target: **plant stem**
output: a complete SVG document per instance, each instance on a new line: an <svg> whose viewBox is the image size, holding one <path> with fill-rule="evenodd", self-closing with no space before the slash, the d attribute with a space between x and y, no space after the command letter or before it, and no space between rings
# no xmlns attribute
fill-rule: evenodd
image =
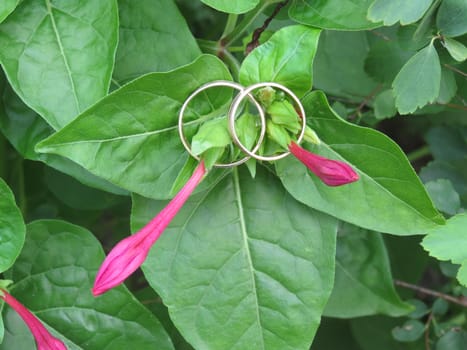
<svg viewBox="0 0 467 350"><path fill-rule="evenodd" d="M221 39L227 36L228 35L234 30L237 23L238 17L238 15L234 14L229 14L227 20L223 33L221 36Z"/></svg>
<svg viewBox="0 0 467 350"><path fill-rule="evenodd" d="M260 2L254 9L246 14L236 28L232 30L229 34L220 39L220 46L225 49L238 40L248 28L254 21L268 6L277 1L278 0L266 0Z"/></svg>
<svg viewBox="0 0 467 350"><path fill-rule="evenodd" d="M412 284L399 280L394 280L394 285L398 286L413 290L423 294L443 299L449 302L451 302L464 307L467 307L467 297L459 297L459 298L449 295L432 290L427 288Z"/></svg>
<svg viewBox="0 0 467 350"><path fill-rule="evenodd" d="M7 158L6 149L6 140L2 133L0 133L0 178L2 178L6 180L7 173L6 172L6 156Z"/></svg>
<svg viewBox="0 0 467 350"><path fill-rule="evenodd" d="M467 73L464 72L452 66L447 64L443 64L443 66L463 76L463 77L467 77Z"/></svg>
<svg viewBox="0 0 467 350"><path fill-rule="evenodd" d="M206 40L198 39L197 41L202 51L215 55L228 65L234 80L238 80L240 65L238 61L235 56L223 47L219 46L220 43Z"/></svg>
<svg viewBox="0 0 467 350"><path fill-rule="evenodd" d="M425 346L425 350L431 350L430 343L430 338L429 338L431 322L433 318L433 312L430 312L428 319L427 318L425 333L424 338Z"/></svg>
<svg viewBox="0 0 467 350"><path fill-rule="evenodd" d="M413 162L428 155L430 155L431 152L428 146L424 146L407 154L407 157L410 162Z"/></svg>

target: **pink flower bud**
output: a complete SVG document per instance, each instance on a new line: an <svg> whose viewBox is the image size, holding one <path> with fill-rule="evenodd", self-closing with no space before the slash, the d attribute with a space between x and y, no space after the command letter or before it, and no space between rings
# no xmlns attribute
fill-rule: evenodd
<svg viewBox="0 0 467 350"><path fill-rule="evenodd" d="M161 212L157 215L145 226L135 234L124 239L117 244L110 252L105 259L98 272L92 290L93 295L97 296L120 284L136 270L145 260L152 246L157 240L165 229L181 208L204 176L206 172L204 161L201 161L191 177L185 185Z"/></svg>
<svg viewBox="0 0 467 350"><path fill-rule="evenodd" d="M37 345L37 350L66 350L67 348L63 342L50 334L48 330L44 326L35 315L34 315L24 306L17 300L7 292L4 290L0 290L0 298L4 300L10 307L16 311L26 324L30 330L34 337Z"/></svg>
<svg viewBox="0 0 467 350"><path fill-rule="evenodd" d="M296 143L292 142L289 146L289 149L292 154L306 166L328 186L338 186L351 183L356 181L359 179L359 175L347 164L341 161L328 159L324 157L314 154L300 147Z"/></svg>

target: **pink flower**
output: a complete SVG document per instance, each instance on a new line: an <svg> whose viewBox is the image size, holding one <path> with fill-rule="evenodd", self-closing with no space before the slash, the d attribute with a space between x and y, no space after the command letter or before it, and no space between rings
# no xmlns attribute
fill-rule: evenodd
<svg viewBox="0 0 467 350"><path fill-rule="evenodd" d="M156 216L145 226L135 234L124 239L117 244L109 253L98 271L92 290L93 295L97 296L120 284L138 268L144 261L152 246L157 240L165 229L181 208L204 176L206 172L204 161L201 161L191 177L185 185L161 212Z"/></svg>
<svg viewBox="0 0 467 350"><path fill-rule="evenodd" d="M9 306L15 310L24 321L30 330L34 337L37 345L37 350L66 350L67 348L62 341L52 336L49 332L39 320L24 306L17 300L7 292L4 290L0 290L0 298L4 300Z"/></svg>
<svg viewBox="0 0 467 350"><path fill-rule="evenodd" d="M292 154L306 166L328 186L338 186L351 183L356 181L359 179L359 175L347 164L341 161L328 159L310 152L300 147L296 143L292 142L289 146L289 149Z"/></svg>

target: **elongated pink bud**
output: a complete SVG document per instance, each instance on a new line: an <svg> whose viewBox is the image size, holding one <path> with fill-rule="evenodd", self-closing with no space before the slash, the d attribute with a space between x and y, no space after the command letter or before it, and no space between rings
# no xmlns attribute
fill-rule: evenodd
<svg viewBox="0 0 467 350"><path fill-rule="evenodd" d="M328 186L338 186L348 184L356 181L359 179L359 175L347 164L341 161L328 159L324 157L314 154L300 147L296 143L292 142L289 146L289 149L292 154L306 166Z"/></svg>
<svg viewBox="0 0 467 350"><path fill-rule="evenodd" d="M120 284L138 268L144 261L152 246L157 240L165 229L181 208L204 176L206 172L204 161L201 161L191 177L185 185L161 212L157 215L145 226L135 234L124 239L117 244L110 252L105 259L98 272L92 290L93 295L97 296Z"/></svg>
<svg viewBox="0 0 467 350"><path fill-rule="evenodd" d="M34 337L37 345L37 350L67 350L67 348L63 342L50 334L50 333L44 326L38 318L34 315L24 306L17 300L7 292L4 290L0 290L0 298L4 300L10 307L16 311L23 320L30 330Z"/></svg>

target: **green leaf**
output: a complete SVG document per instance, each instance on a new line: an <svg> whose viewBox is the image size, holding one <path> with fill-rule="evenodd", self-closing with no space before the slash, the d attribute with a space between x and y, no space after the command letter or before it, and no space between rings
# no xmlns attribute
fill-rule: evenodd
<svg viewBox="0 0 467 350"><path fill-rule="evenodd" d="M287 190L299 201L311 207L353 224L375 231L400 235L423 234L427 230L444 223L444 219L434 207L422 184L402 151L393 141L378 131L358 126L345 122L331 110L324 94L318 91L307 95L303 102L307 115L312 115L312 118L308 118L310 127L316 131L322 141L320 146L315 145L305 146L309 150L329 158L342 160L350 164L360 175L360 179L354 183L338 187L328 187L307 170L303 164L290 156L276 163L277 172Z"/></svg>
<svg viewBox="0 0 467 350"><path fill-rule="evenodd" d="M402 114L406 114L414 112L417 108L425 106L428 103L434 102L439 95L441 78L441 68L438 55L434 47L433 42L412 57L403 67L396 77L392 85L398 110Z"/></svg>
<svg viewBox="0 0 467 350"><path fill-rule="evenodd" d="M320 30L299 25L285 27L277 32L265 43L261 45L251 52L243 62L240 71L240 82L246 86L260 82L276 82L282 84L290 89L300 97L311 89L313 76L312 71L313 61L316 51L320 34Z"/></svg>
<svg viewBox="0 0 467 350"><path fill-rule="evenodd" d="M184 19L177 8L173 0L161 0L157 1L147 0L140 0L136 2L129 0L118 0L119 12L119 41L115 61L113 76L118 82L124 82L146 73L167 71L191 62L201 53Z"/></svg>
<svg viewBox="0 0 467 350"><path fill-rule="evenodd" d="M205 4L219 11L229 13L237 14L241 14L249 11L255 8L259 4L260 0L233 0L235 1L229 0L200 0Z"/></svg>
<svg viewBox="0 0 467 350"><path fill-rule="evenodd" d="M0 272L3 272L12 266L22 249L24 242L26 229L20 209L16 205L14 195L5 182L0 177Z"/></svg>
<svg viewBox="0 0 467 350"><path fill-rule="evenodd" d="M391 89L389 89L384 91L377 95L375 99L374 106L375 117L378 119L383 119L392 117L396 115L397 111L393 94Z"/></svg>
<svg viewBox="0 0 467 350"><path fill-rule="evenodd" d="M467 226L467 214L463 213L450 218L445 225L432 230L428 234L423 240L422 245L424 249L428 251L430 255L440 260L450 260L455 264L462 264L461 269L465 269L467 264L467 250L458 248L467 246L467 237L465 234L465 229ZM467 276L463 275L465 271L459 271L458 278L459 282L467 286ZM463 278L459 278L459 274Z"/></svg>
<svg viewBox="0 0 467 350"><path fill-rule="evenodd" d="M16 9L0 26L0 60L11 84L20 97L37 112L55 129L60 129L82 111L105 95L109 87L117 42L118 18L116 0L94 1L60 2L24 0Z"/></svg>
<svg viewBox="0 0 467 350"><path fill-rule="evenodd" d="M447 332L440 338L436 344L436 350L463 350L467 348L467 332L461 329L462 330L452 330Z"/></svg>
<svg viewBox="0 0 467 350"><path fill-rule="evenodd" d="M364 70L365 59L369 51L369 43L365 32L346 32L324 31L321 36L313 68L313 83L315 89L321 89L330 94L347 98L352 100L359 101L365 98L377 87L377 82L372 79Z"/></svg>
<svg viewBox="0 0 467 350"><path fill-rule="evenodd" d="M437 126L430 129L426 135L426 140L429 146L431 152L436 160L443 160L447 161L452 160L466 160L467 156L467 127L455 126Z"/></svg>
<svg viewBox="0 0 467 350"><path fill-rule="evenodd" d="M467 47L458 41L447 37L446 36L443 40L443 44L450 54L456 61L461 62L465 61L467 58Z"/></svg>
<svg viewBox="0 0 467 350"><path fill-rule="evenodd" d="M349 224L344 224L339 228L336 253L336 273L333 291L326 307L324 314L329 317L350 318L379 314L384 314L392 316L399 316L407 314L412 310L411 306L401 301L395 290L391 274L389 258L382 238L379 233L368 231Z"/></svg>
<svg viewBox="0 0 467 350"><path fill-rule="evenodd" d="M373 0L329 0L325 1L305 0L294 0L289 10L289 14L292 19L300 23L312 26L326 29L345 30L360 30L380 27L383 23L373 23L367 19L367 12L369 7Z"/></svg>
<svg viewBox="0 0 467 350"><path fill-rule="evenodd" d="M467 32L467 22L465 19L467 15L467 3L463 0L443 0L438 10L436 21L437 26L440 31L442 35L449 37L454 37L459 36Z"/></svg>
<svg viewBox="0 0 467 350"><path fill-rule="evenodd" d="M334 272L335 239L337 224L332 218L312 210L294 200L282 187L276 178L260 166L253 181L245 169L238 174L236 169L215 186L202 193L192 196L153 248L142 267L146 277L168 307L171 318L184 337L197 349L288 349L293 350L308 349L318 326L321 314L331 290ZM132 223L133 231L141 227L167 203L151 201L136 195L132 212Z"/></svg>
<svg viewBox="0 0 467 350"><path fill-rule="evenodd" d="M4 21L7 17L16 7L19 4L20 0L3 0L0 4L0 23Z"/></svg>
<svg viewBox="0 0 467 350"><path fill-rule="evenodd" d="M231 80L230 75L222 62L213 56L203 55L192 63L170 72L148 74L131 82L103 99L82 114L66 127L39 144L36 149L40 152L54 153L68 158L95 174L122 188L153 198L162 199L168 198L173 184L189 156L178 137L178 112L188 95L204 83L216 80ZM193 122L197 115L207 115L215 112L226 104L231 96L231 90L214 88L208 90L190 104L185 117L185 132L188 137L195 132L197 121Z"/></svg>
<svg viewBox="0 0 467 350"><path fill-rule="evenodd" d="M157 344L158 349L173 349L169 337L157 319L132 296L125 287L119 287L98 298L94 298L90 292L95 274L105 256L98 242L90 232L80 227L61 221L45 220L33 222L27 226L28 234L24 248L12 271L12 278L16 284L10 289L13 295L41 319L52 332L65 341L70 349L148 349ZM0 349L13 349L9 345L32 337L16 333L17 326L15 320L10 320L7 316L5 340ZM34 347L19 347L27 350Z"/></svg>
<svg viewBox="0 0 467 350"><path fill-rule="evenodd" d="M385 26L389 26L394 24L399 21L401 25L405 25L416 22L420 19L430 6L433 0L413 0L408 2L404 0L394 0L390 1L384 0L375 0L368 10L368 19L374 22L379 22L383 21Z"/></svg>
<svg viewBox="0 0 467 350"><path fill-rule="evenodd" d="M403 326L397 327L392 330L392 334L395 339L401 342L412 342L420 338L423 334L425 330L425 327L423 323L417 320L407 320Z"/></svg>
<svg viewBox="0 0 467 350"><path fill-rule="evenodd" d="M457 90L457 85L454 73L450 70L445 67L442 67L441 72L441 77L439 94L435 102L442 104L446 104L451 101L456 94Z"/></svg>
<svg viewBox="0 0 467 350"><path fill-rule="evenodd" d="M202 124L197 132L192 139L192 152L197 155L199 155L207 150L211 148L223 148L231 143L231 138L228 129L226 117L217 119L210 120Z"/></svg>
<svg viewBox="0 0 467 350"><path fill-rule="evenodd" d="M0 129L11 144L24 158L37 161L41 161L54 168L75 178L79 181L89 186L113 193L123 195L127 194L127 192L98 177L93 175L75 163L63 157L50 154L38 154L34 149L35 145L52 133L52 128L35 112L25 105L3 78L3 74L0 78Z"/></svg>
<svg viewBox="0 0 467 350"><path fill-rule="evenodd" d="M425 185L430 196L433 200L437 209L449 215L455 215L459 210L461 206L459 194L455 190L452 184L452 182L447 179L438 179L438 180L427 182Z"/></svg>

